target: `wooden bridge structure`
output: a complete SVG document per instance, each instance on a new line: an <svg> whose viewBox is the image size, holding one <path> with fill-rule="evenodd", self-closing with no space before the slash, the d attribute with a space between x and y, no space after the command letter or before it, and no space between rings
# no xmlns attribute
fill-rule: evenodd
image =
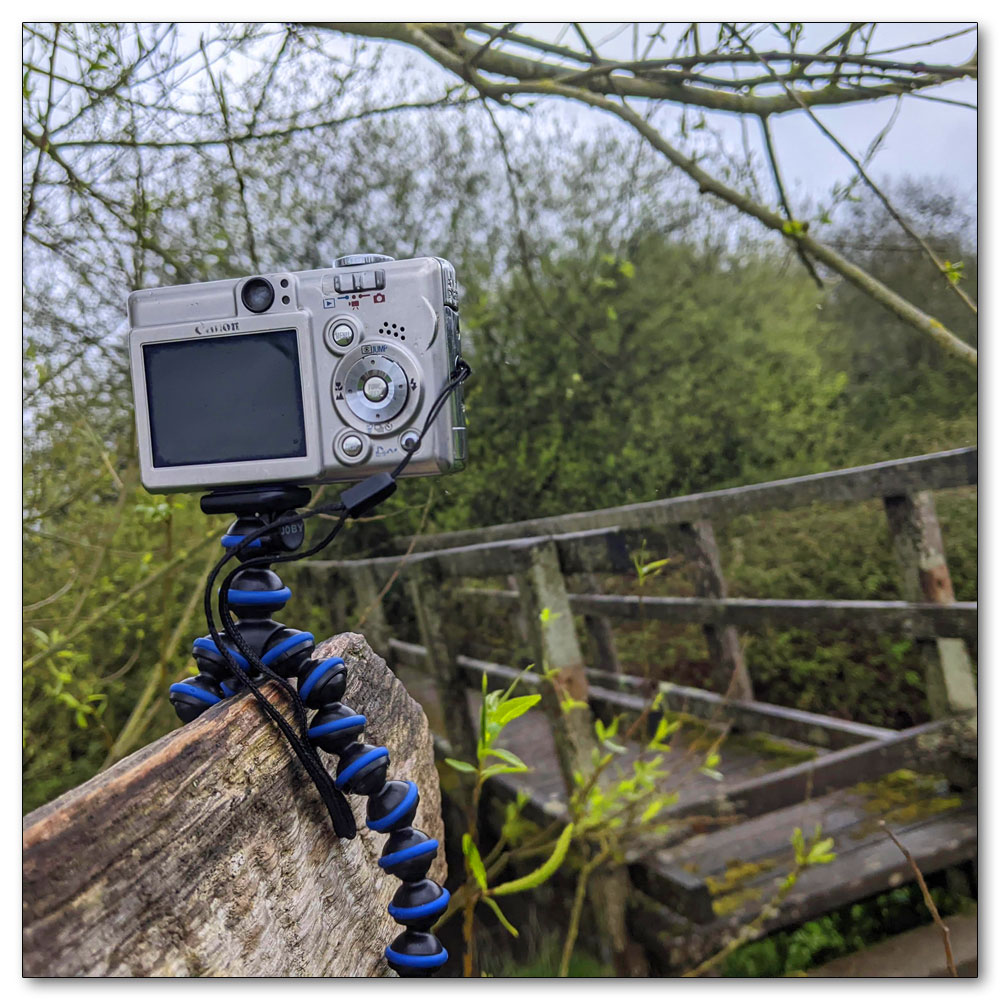
<svg viewBox="0 0 1000 1000"><path fill-rule="evenodd" d="M912 869L878 824L885 819L926 874L975 870L977 851L976 756L976 681L968 645L977 638L977 604L955 601L934 503L934 491L977 485L977 449L968 448L843 470L643 503L396 541L386 556L348 561L313 561L298 568L300 582L323 594L353 592L355 616L364 615L364 632L428 712L441 754L474 760L481 675L494 687L506 686L520 672L516 665L478 658L459 647L457 621L507 614L512 648L526 637L537 662L555 671L555 687L588 704L595 715L636 717L659 691L661 710L699 721L698 732L724 736L720 781L704 775L691 754L683 754L669 781L678 786L678 838L652 845L628 866L631 938L642 943L654 969L668 971L701 959L754 914L791 861L790 833L796 826L810 832L818 822L835 841L836 861L805 873L765 930L789 926L912 880ZM848 505L881 500L899 568L902 601L729 598L713 527L740 515L821 504ZM756 701L739 634L763 626L860 630L909 638L916 643L925 673L930 722L900 731ZM492 778L486 790L499 800L527 791L526 815L542 821L563 809L571 776L593 744L591 719L554 709L544 714L532 712L512 724L506 745L532 766L530 774ZM615 647L614 622L693 623L703 628L711 669L704 688L672 684L665 676L639 677L622 672ZM599 593L598 576L636 576L634 553L649 559L667 555L687 566L695 596L651 596ZM417 632L406 640L390 630L383 607L388 593L397 604L402 590L411 606Z"/></svg>

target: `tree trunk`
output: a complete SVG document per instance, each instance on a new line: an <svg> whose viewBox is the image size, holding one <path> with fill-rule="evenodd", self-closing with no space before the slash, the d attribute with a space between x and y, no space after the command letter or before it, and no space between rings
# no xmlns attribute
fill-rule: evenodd
<svg viewBox="0 0 1000 1000"><path fill-rule="evenodd" d="M23 833L23 975L34 976L387 976L382 949L400 930L385 910L399 883L376 866L386 836L365 829L365 798L351 797L360 835L353 841L338 841L316 790L280 734L248 695L226 701L25 818ZM430 731L424 714L360 634L344 633L320 645L321 656L341 655L350 670L346 702L368 717L367 742L387 745L391 755L389 777L416 781L421 795L415 825L443 843L440 796ZM442 883L446 872L442 849L429 875Z"/></svg>

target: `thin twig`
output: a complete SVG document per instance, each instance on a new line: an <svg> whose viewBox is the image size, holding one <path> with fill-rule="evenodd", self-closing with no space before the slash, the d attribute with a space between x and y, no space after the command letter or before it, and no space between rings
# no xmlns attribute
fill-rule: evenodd
<svg viewBox="0 0 1000 1000"><path fill-rule="evenodd" d="M610 856L610 849L605 848L584 864L578 876L576 888L567 935L564 944L558 974L560 978L566 978L569 973L569 967L578 934L583 906L586 896L586 890L589 879L594 870Z"/></svg>
<svg viewBox="0 0 1000 1000"><path fill-rule="evenodd" d="M173 631L165 644L157 661L150 673L145 687L122 728L113 743L100 770L105 769L132 751L145 729L150 717L146 710L162 687L166 666L172 658L195 613L202 595L203 585L216 558L216 552L210 548L206 562L196 584L192 587L187 603L177 621Z"/></svg>
<svg viewBox="0 0 1000 1000"><path fill-rule="evenodd" d="M880 820L879 825L898 848L906 859L915 875L925 902L932 916L934 922L940 930L942 936L948 969L952 977L957 978L958 974L955 964L952 950L949 929L942 919L931 895L918 865L910 852L893 833L884 820Z"/></svg>
<svg viewBox="0 0 1000 1000"><path fill-rule="evenodd" d="M890 202L888 198L867 172L864 166L822 122L794 88L789 87L784 78L774 70L765 57L758 57L775 82L779 83L788 96L795 100L816 126L852 164L857 173L881 202L895 222L913 239L944 278L948 286L974 314L978 314L977 305L951 277L946 264L939 259L925 239L912 228ZM739 33L735 26L730 24L727 28L739 42L752 54L757 55L750 43Z"/></svg>
<svg viewBox="0 0 1000 1000"><path fill-rule="evenodd" d="M417 531L411 538L409 546L399 561L390 577L372 602L365 608L358 621L358 629L362 627L371 611L380 604L394 584L406 563L412 554L417 541L423 533L435 495L434 485L432 485L425 504Z"/></svg>
<svg viewBox="0 0 1000 1000"><path fill-rule="evenodd" d="M760 122L766 150L770 164L773 177L782 207L789 221L793 223L794 217L782 178L770 128L768 117L761 117ZM824 287L823 282L816 271L814 266L798 242L791 240L798 257L814 282L821 291Z"/></svg>

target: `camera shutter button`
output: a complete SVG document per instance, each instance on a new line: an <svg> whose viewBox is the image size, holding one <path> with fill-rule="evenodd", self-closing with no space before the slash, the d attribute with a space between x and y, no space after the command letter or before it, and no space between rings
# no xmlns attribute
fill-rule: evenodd
<svg viewBox="0 0 1000 1000"><path fill-rule="evenodd" d="M349 267L369 265L378 263L391 262L395 260L392 256L379 253L357 253L341 256L334 260L333 267Z"/></svg>

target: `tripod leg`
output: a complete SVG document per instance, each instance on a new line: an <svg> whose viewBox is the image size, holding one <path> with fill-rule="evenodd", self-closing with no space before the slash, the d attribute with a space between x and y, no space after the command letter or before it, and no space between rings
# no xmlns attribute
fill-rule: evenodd
<svg viewBox="0 0 1000 1000"><path fill-rule="evenodd" d="M448 906L449 892L426 875L439 849L438 841L412 826L419 802L419 791L412 781L387 780L389 750L359 742L368 720L340 701L346 690L347 670L341 658L337 657L322 661L306 660L298 672L299 694L307 706L318 709L307 734L314 744L340 757L335 783L342 791L368 796L367 823L370 830L389 834L378 865L402 882L389 907L389 913L404 929L384 951L390 967L402 977L430 976L448 960L448 952L429 930Z"/></svg>

